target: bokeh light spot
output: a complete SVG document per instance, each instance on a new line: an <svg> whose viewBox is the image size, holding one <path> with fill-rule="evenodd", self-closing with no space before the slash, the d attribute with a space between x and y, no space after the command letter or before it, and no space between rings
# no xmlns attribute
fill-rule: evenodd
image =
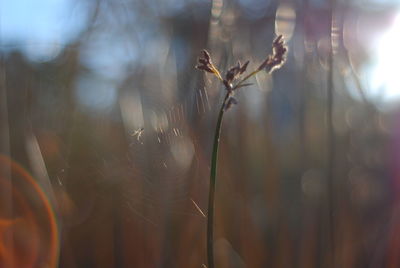
<svg viewBox="0 0 400 268"><path fill-rule="evenodd" d="M291 5L284 3L279 6L276 12L275 29L277 35L283 35L286 41L289 41L292 37L295 26L295 24L296 14L294 9Z"/></svg>
<svg viewBox="0 0 400 268"><path fill-rule="evenodd" d="M93 111L100 111L105 110L112 107L115 103L117 99L117 91L115 87L112 83L95 79L91 79L91 77L83 76L78 82L76 90L76 96L78 101L83 107Z"/></svg>

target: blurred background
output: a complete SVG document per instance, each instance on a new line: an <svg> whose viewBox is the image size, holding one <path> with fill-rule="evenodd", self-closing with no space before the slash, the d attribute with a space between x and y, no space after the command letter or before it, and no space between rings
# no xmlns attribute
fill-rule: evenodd
<svg viewBox="0 0 400 268"><path fill-rule="evenodd" d="M0 267L202 267L206 262L206 214L213 133L224 90L217 79L193 68L202 48L206 48L222 73L238 60L250 60L249 70L256 68L270 51L273 38L283 33L289 48L288 60L283 68L270 75L261 72L251 80L252 86L240 89L237 96L239 103L227 112L224 119L220 148L217 187L215 249L217 267L274 267L278 268L351 267L390 268L400 267L400 134L400 72L400 2L396 0L353 0L332 2L319 0L2 0L0 4Z"/></svg>

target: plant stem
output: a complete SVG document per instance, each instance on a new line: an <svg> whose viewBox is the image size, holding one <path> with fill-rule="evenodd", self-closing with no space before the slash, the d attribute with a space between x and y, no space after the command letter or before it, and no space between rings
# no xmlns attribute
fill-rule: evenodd
<svg viewBox="0 0 400 268"><path fill-rule="evenodd" d="M336 0L329 0L330 20L329 29L330 45L328 57L328 68L329 68L327 76L327 150L327 170L328 202L328 228L329 236L330 258L331 263L329 267L336 267L336 235L335 224L336 202L335 194L337 189L335 179L335 158L336 150L333 113L335 100L334 97L335 86L334 81L334 49L335 45L334 34L334 29L338 27L335 16L336 8Z"/></svg>
<svg viewBox="0 0 400 268"><path fill-rule="evenodd" d="M255 70L241 80L232 90L228 90L225 96L218 115L214 136L211 164L210 178L209 195L208 206L207 229L207 250L208 268L214 268L214 216L216 180L216 176L218 163L218 152L220 136L222 124L223 116L224 115L227 102L233 91L241 85L245 81L260 71L261 70Z"/></svg>
<svg viewBox="0 0 400 268"><path fill-rule="evenodd" d="M258 70L258 69L254 71L249 74L245 77L234 87L233 88L232 90L234 90L238 88L240 86L247 80L262 70Z"/></svg>
<svg viewBox="0 0 400 268"><path fill-rule="evenodd" d="M335 245L335 231L334 227L335 221L334 217L335 211L335 199L334 195L336 186L334 181L335 177L334 175L335 165L335 138L333 121L334 89L334 79L333 75L334 69L333 47L332 32L334 20L334 11L333 7L334 3L334 0L331 0L331 31L330 38L331 45L328 58L328 65L329 67L327 79L327 151L327 165L328 207L329 240L329 244L331 253L331 267L335 267L336 250Z"/></svg>
<svg viewBox="0 0 400 268"><path fill-rule="evenodd" d="M230 95L230 92L227 92L224 98L224 100L221 106L218 117L215 131L213 144L211 164L210 180L209 193L208 209L207 226L207 250L208 268L214 268L214 223L213 225L214 219L214 205L216 182L217 165L218 155L218 151L220 135L221 131L222 121L225 110L225 106L228 99Z"/></svg>

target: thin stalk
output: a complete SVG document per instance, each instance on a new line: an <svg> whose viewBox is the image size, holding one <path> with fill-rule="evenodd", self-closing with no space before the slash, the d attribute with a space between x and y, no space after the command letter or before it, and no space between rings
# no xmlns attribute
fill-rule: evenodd
<svg viewBox="0 0 400 268"><path fill-rule="evenodd" d="M226 93L218 115L213 144L211 163L209 192L207 226L207 256L208 268L214 268L214 216L216 181L218 155L218 151L223 115L227 109L238 102L233 97L234 91L247 85L244 82L262 70L268 70L269 74L275 69L280 68L286 61L287 48L284 42L283 36L281 35L274 39L272 46L272 54L268 56L258 68L243 78L235 86L231 85L234 80L242 75L246 71L249 61L242 65L239 63L235 66L229 69L223 79L220 73L213 63L212 63L210 54L205 50L203 50L203 57L199 58L196 68L205 72L214 74L223 84L225 87Z"/></svg>
<svg viewBox="0 0 400 268"><path fill-rule="evenodd" d="M329 239L331 254L331 267L335 267L336 252L335 243L335 229L334 225L335 221L334 217L335 211L335 199L334 195L336 189L334 180L335 160L335 138L333 120L334 94L334 55L333 49L334 45L333 41L334 15L335 0L331 0L331 13L330 38L330 42L331 46L329 51L328 62L329 69L327 79L327 148L328 149L327 156L327 169L328 191L329 229Z"/></svg>
<svg viewBox="0 0 400 268"><path fill-rule="evenodd" d="M257 69L257 70L254 71L249 74L245 77L234 87L233 88L232 90L234 90L241 86L244 82L262 70Z"/></svg>
<svg viewBox="0 0 400 268"><path fill-rule="evenodd" d="M208 268L214 268L214 242L213 244L214 236L214 205L216 182L217 165L219 144L222 122L226 103L230 95L230 92L227 92L225 96L224 100L221 106L218 117L215 131L213 144L211 164L210 180L209 193L208 209L207 226L207 250Z"/></svg>

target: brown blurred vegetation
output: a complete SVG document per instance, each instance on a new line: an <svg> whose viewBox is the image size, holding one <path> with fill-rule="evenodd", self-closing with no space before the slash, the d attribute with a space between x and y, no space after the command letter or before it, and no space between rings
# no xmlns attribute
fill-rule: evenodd
<svg viewBox="0 0 400 268"><path fill-rule="evenodd" d="M392 13L391 6L372 6L367 11L360 2L338 2L334 13L335 23L333 70L328 69L332 13L331 4L321 1L221 1L183 1L99 0L87 2L86 27L55 57L45 61L34 61L25 56L17 44L1 53L0 110L1 137L0 152L21 165L33 175L53 206L59 229L59 267L199 267L206 262L205 235L206 221L193 202L206 213L210 156L214 126L222 88L216 80L195 70L194 65L201 49L208 48L220 70L225 70L237 60L250 60L254 68L269 51L271 42L276 34L283 33L287 39L290 52L286 65L272 76L260 74L253 81L254 85L241 91L238 96L239 104L227 112L222 131L216 205L216 267L272 267L276 268L349 267L400 267L400 230L398 224L399 129L396 123L397 108L382 112L365 93L357 69L368 61L368 53L355 32L360 17L373 23ZM331 142L327 117L328 74L333 71L333 130ZM10 202L9 195L3 191L2 202ZM131 134L144 127L141 137ZM328 164L330 149L334 158ZM351 34L345 35L344 26Z"/></svg>

